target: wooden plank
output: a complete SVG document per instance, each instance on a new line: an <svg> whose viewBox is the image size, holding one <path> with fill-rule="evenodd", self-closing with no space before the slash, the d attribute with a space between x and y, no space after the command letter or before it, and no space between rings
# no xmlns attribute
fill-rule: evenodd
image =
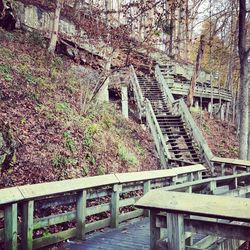
<svg viewBox="0 0 250 250"><path fill-rule="evenodd" d="M76 228L73 228L63 231L43 237L37 238L33 240L33 248L36 249L40 248L57 243L67 239L72 238L76 236Z"/></svg>
<svg viewBox="0 0 250 250"><path fill-rule="evenodd" d="M109 185L112 185L119 182L114 174L109 174L111 175L106 175L90 177L76 179L60 181L53 182L40 184L28 185L23 186L19 187L19 189L25 199L28 199L37 198L50 195L63 193L68 192L78 191L78 190Z"/></svg>
<svg viewBox="0 0 250 250"><path fill-rule="evenodd" d="M86 190L79 192L77 199L76 217L76 235L77 239L82 240L86 239L85 238L85 229L86 211Z"/></svg>
<svg viewBox="0 0 250 250"><path fill-rule="evenodd" d="M185 239L184 220L184 215L172 213L168 213L167 216L168 243L168 248L171 249L181 250L185 250Z"/></svg>
<svg viewBox="0 0 250 250"><path fill-rule="evenodd" d="M157 208L168 212L181 213L211 217L226 219L246 221L246 222L250 222L250 200L246 198L239 198L216 196L207 195L199 194L195 194L175 192L169 192L161 190L154 190L156 191L151 191L142 197L135 205L136 207L143 208Z"/></svg>
<svg viewBox="0 0 250 250"><path fill-rule="evenodd" d="M125 199L119 201L119 208L126 206L134 205L141 197L134 197Z"/></svg>
<svg viewBox="0 0 250 250"><path fill-rule="evenodd" d="M37 229L47 227L53 225L54 225L65 222L75 220L76 218L76 213L75 211L73 212L69 212L61 214L56 215L52 215L47 217L36 219L34 220L33 229Z"/></svg>
<svg viewBox="0 0 250 250"><path fill-rule="evenodd" d="M195 233L200 233L206 235L212 235L221 237L225 238L229 238L242 240L249 241L250 230L250 226L249 225L245 225L233 223L228 223L209 221L198 220L192 219L187 219L189 220L185 220L185 230Z"/></svg>
<svg viewBox="0 0 250 250"><path fill-rule="evenodd" d="M22 223L22 247L23 249L32 250L33 244L33 219L34 205L34 201L27 201L23 204L22 211L23 220Z"/></svg>
<svg viewBox="0 0 250 250"><path fill-rule="evenodd" d="M187 188L188 187L192 186L192 188L205 186L207 184L214 181L218 187L219 184L223 185L230 182L235 180L236 179L244 181L246 181L249 179L250 175L249 173L245 173L243 174L239 174L235 175L227 176L212 178L205 179L196 181L179 184L162 188L163 190L170 191L181 191L185 192Z"/></svg>
<svg viewBox="0 0 250 250"><path fill-rule="evenodd" d="M142 190L143 190L143 184L137 183L133 183L131 184L124 184L122 188L123 188L121 193L125 193L133 191Z"/></svg>
<svg viewBox="0 0 250 250"><path fill-rule="evenodd" d="M88 207L86 210L86 216L88 216L104 212L112 210L111 209L111 203L104 203L106 204L96 205L98 206Z"/></svg>
<svg viewBox="0 0 250 250"><path fill-rule="evenodd" d="M196 244L192 245L192 248L197 249L206 249L216 242L218 239L218 237L216 236L211 236L209 235L195 243Z"/></svg>
<svg viewBox="0 0 250 250"><path fill-rule="evenodd" d="M88 224L86 224L86 229L85 227L86 233L90 232L103 228L110 226L111 222L111 218L108 218L98 221L93 222Z"/></svg>
<svg viewBox="0 0 250 250"><path fill-rule="evenodd" d="M200 171L204 171L206 168L200 164L188 166L185 167L168 169L160 170L149 171L135 172L129 173L115 174L120 183L124 183L140 181L150 180L170 177L187 173L190 173Z"/></svg>
<svg viewBox="0 0 250 250"><path fill-rule="evenodd" d="M136 209L136 210L125 213L120 214L119 218L119 222L127 221L128 220L142 216L144 213L143 209Z"/></svg>
<svg viewBox="0 0 250 250"><path fill-rule="evenodd" d="M4 249L12 250L16 250L17 248L17 203L13 203L15 204L11 204L5 207L4 214Z"/></svg>
<svg viewBox="0 0 250 250"><path fill-rule="evenodd" d="M13 188L8 188L0 189L0 205L11 203L17 202L23 200L23 198L24 198L22 194L17 187L11 187Z"/></svg>

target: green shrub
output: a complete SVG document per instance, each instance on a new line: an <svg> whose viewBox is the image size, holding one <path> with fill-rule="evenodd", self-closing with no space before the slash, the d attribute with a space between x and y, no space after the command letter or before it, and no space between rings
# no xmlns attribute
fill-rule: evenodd
<svg viewBox="0 0 250 250"><path fill-rule="evenodd" d="M76 148L76 147L75 143L73 139L70 131L65 131L63 135L64 140L64 144L66 148L72 152L72 153L75 152Z"/></svg>
<svg viewBox="0 0 250 250"><path fill-rule="evenodd" d="M120 160L125 162L129 164L130 165L138 165L138 160L135 154L127 149L125 146L120 144L118 147L118 156Z"/></svg>
<svg viewBox="0 0 250 250"><path fill-rule="evenodd" d="M98 132L99 128L98 124L94 123L89 125L88 125L85 130L84 133L83 145L87 147L88 147L92 146L93 142L93 136Z"/></svg>
<svg viewBox="0 0 250 250"><path fill-rule="evenodd" d="M11 76L12 72L12 69L10 65L8 64L0 64L0 75L2 75L5 81L12 81L13 79L12 74Z"/></svg>

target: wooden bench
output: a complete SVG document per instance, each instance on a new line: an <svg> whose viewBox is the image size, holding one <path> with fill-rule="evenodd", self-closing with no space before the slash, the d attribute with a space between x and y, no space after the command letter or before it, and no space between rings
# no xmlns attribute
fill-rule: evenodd
<svg viewBox="0 0 250 250"><path fill-rule="evenodd" d="M142 197L135 205L136 207L150 210L150 225L151 235L150 244L151 249L157 249L157 242L160 240L161 230L165 226L167 229L168 249L173 250L185 250L185 232L198 233L206 235L215 235L220 237L237 239L246 241L250 239L250 226L246 225L250 222L250 200L246 198L239 198L188 193L172 192L161 190L154 190L156 191L151 191ZM218 219L241 222L237 223L218 222ZM162 215L162 211L166 213L165 221L159 220L159 216ZM192 218L192 216L202 216L202 218L196 219Z"/></svg>

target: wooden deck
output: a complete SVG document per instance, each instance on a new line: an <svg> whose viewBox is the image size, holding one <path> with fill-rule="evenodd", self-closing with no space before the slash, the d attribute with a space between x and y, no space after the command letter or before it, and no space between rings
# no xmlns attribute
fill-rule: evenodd
<svg viewBox="0 0 250 250"><path fill-rule="evenodd" d="M103 231L94 233L89 235L86 239L86 241L80 242L73 241L69 241L60 247L58 248L62 250L68 249L66 250L98 250L102 249L109 250L126 250L130 249L137 250L150 250L150 236L149 219L147 218L142 220L138 219L129 222L129 223L122 223L118 229L105 228Z"/></svg>

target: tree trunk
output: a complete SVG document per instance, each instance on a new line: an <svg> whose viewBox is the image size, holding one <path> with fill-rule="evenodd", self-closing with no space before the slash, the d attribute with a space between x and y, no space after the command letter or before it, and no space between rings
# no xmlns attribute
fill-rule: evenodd
<svg viewBox="0 0 250 250"><path fill-rule="evenodd" d="M248 60L249 49L246 48L247 37L246 18L246 0L239 0L239 34L238 45L240 61L240 153L239 158L245 160L247 159L248 149L248 135L249 131L248 120L248 101L249 93L248 86L248 63L247 58Z"/></svg>
<svg viewBox="0 0 250 250"><path fill-rule="evenodd" d="M58 39L58 35L59 23L61 10L64 0L57 0L56 8L55 10L53 23L50 42L48 49L48 52L53 55L55 51L56 45Z"/></svg>
<svg viewBox="0 0 250 250"><path fill-rule="evenodd" d="M201 65L201 62L203 57L205 46L205 37L206 36L202 35L200 37L200 42L198 50L196 59L196 63L193 70L193 74L191 80L190 86L187 97L187 106L190 108L193 104L193 99L196 83L199 73Z"/></svg>
<svg viewBox="0 0 250 250"><path fill-rule="evenodd" d="M171 7L170 12L171 10L170 19L170 31L169 46L169 56L173 56L173 50L174 36L175 22L174 18L175 20L175 8L174 3L172 3L170 9Z"/></svg>
<svg viewBox="0 0 250 250"><path fill-rule="evenodd" d="M3 0L0 0L0 20L2 15L2 14L4 10L4 5Z"/></svg>
<svg viewBox="0 0 250 250"><path fill-rule="evenodd" d="M185 7L185 58L186 62L188 60L189 50L189 7L188 0L186 0Z"/></svg>
<svg viewBox="0 0 250 250"><path fill-rule="evenodd" d="M250 160L250 127L249 125L248 136L248 149L247 156L247 160ZM250 121L250 107L249 105L248 112L248 118L249 120L247 121ZM250 94L248 99L249 103L248 103L250 106Z"/></svg>

